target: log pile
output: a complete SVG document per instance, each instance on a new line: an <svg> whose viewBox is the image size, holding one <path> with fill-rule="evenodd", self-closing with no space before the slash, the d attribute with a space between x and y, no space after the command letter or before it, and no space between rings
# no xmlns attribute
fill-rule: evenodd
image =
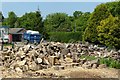
<svg viewBox="0 0 120 80"><path fill-rule="evenodd" d="M32 46L28 44L29 45L25 45L22 47L15 47L14 49L10 48L4 49L4 50L0 52L0 66L2 66L4 71L5 67L6 68L10 71L14 70L16 72L20 72L35 71L43 69L51 68L52 67L56 70L60 70L62 69L74 67L81 66L81 67L89 69L94 68L104 68L107 66L105 65L100 65L99 62L99 57L107 57L111 57L117 60L120 60L120 52L118 51L112 51L114 50L109 51L105 48L101 48L96 46L95 44L93 47L93 45L78 43L74 44L72 43L68 43L50 42L45 42L47 43L42 43L36 46ZM94 56L98 57L98 59L90 61L85 60L87 59L82 59L78 58L82 55L85 55Z"/></svg>

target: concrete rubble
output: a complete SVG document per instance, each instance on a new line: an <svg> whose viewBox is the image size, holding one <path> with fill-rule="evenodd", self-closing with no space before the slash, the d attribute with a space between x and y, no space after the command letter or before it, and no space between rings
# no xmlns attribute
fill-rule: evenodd
<svg viewBox="0 0 120 80"><path fill-rule="evenodd" d="M56 70L62 70L68 68L70 68L80 66L84 68L90 69L93 68L104 68L107 66L103 64L101 66L99 63L99 58L102 57L111 57L117 60L120 60L120 51L115 51L113 50L109 51L105 48L103 47L99 47L95 45L78 43L68 43L50 42L45 42L47 43L42 43L36 46L26 45L25 45L22 47L16 47L13 49L6 49L2 51L0 51L0 66L4 67L2 69L3 72L6 69L10 71L13 71L21 73L29 71L35 71L43 69L52 68L54 68ZM94 56L98 58L95 60L89 61L86 59L82 59L78 58L82 55L85 55Z"/></svg>

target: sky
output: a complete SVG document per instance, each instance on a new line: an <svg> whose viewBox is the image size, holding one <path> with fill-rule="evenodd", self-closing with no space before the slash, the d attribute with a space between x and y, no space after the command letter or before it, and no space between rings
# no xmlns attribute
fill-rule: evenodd
<svg viewBox="0 0 120 80"><path fill-rule="evenodd" d="M100 2L113 1L118 1L116 0L0 0L2 2Z"/></svg>
<svg viewBox="0 0 120 80"><path fill-rule="evenodd" d="M42 17L45 18L46 16L47 15L52 13L61 12L67 13L68 15L72 15L74 11L90 12L93 12L95 7L100 4L105 2L2 2L2 12L4 17L8 17L8 12L13 11L14 11L16 15L20 17L21 16L25 14L27 11L27 13L29 12L33 12L37 10L38 8L38 6L41 12Z"/></svg>

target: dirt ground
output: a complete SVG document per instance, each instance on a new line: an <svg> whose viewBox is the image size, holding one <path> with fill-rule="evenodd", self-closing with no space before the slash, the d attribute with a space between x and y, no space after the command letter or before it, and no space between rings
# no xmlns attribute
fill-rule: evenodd
<svg viewBox="0 0 120 80"><path fill-rule="evenodd" d="M116 69L105 68L103 69L84 69L80 67L75 67L77 68L72 68L61 70L55 70L52 68L41 70L33 72L32 70L32 72L30 71L25 73L21 73L13 72L14 73L4 71L3 73L2 71L2 77L7 78L21 78L25 77L23 78L27 77L26 78L28 77L31 78L29 77L35 78L39 78L48 77L46 78L53 77L58 77L73 78L118 78L119 74L118 76L118 70Z"/></svg>

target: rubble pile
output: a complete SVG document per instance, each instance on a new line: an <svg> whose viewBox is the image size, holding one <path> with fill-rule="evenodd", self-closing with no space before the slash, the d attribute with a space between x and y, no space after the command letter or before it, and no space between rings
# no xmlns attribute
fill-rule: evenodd
<svg viewBox="0 0 120 80"><path fill-rule="evenodd" d="M36 46L32 46L28 44L29 45L25 45L22 47L15 47L13 50L12 48L8 49L4 49L4 50L0 52L0 66L4 67L2 68L6 68L10 71L20 72L35 71L39 70L44 69L52 68L56 70L62 70L66 68L70 68L78 66L89 69L94 68L104 68L107 66L105 65L100 65L99 62L99 57L112 57L117 60L120 60L120 56L119 51L112 51L114 50L109 51L105 48L99 47L95 45L95 46L87 44L78 43L74 44L72 43L68 43L50 42L45 42L47 43L42 43ZM85 59L80 59L81 54L82 55L86 55L98 57L96 60L89 61Z"/></svg>

